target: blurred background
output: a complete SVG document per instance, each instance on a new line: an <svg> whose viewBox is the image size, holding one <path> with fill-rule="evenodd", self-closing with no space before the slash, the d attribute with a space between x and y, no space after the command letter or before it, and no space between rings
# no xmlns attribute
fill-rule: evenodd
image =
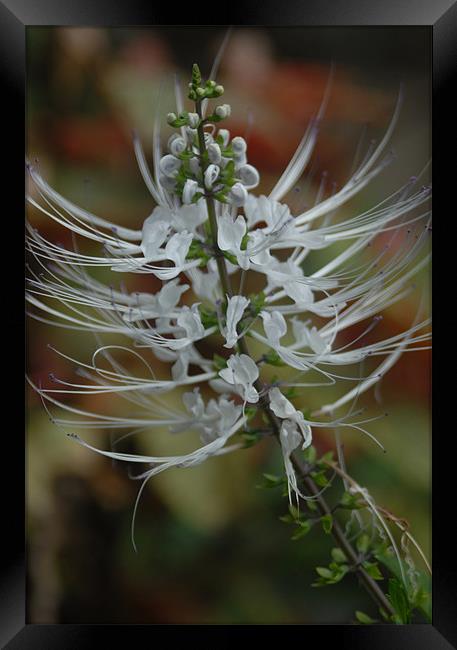
<svg viewBox="0 0 457 650"><path fill-rule="evenodd" d="M332 541L316 530L299 541L291 542L291 529L277 519L287 510L286 500L275 490L257 489L263 472L280 473L283 463L278 445L268 440L252 448L210 460L196 468L166 472L149 481L139 507L136 530L137 555L130 543L130 525L138 484L128 478L126 468L68 441L64 432L51 423L34 391L28 392L28 623L344 623L353 620L356 608L376 617L376 609L352 576L325 590L312 588L315 565L327 565ZM339 188L349 176L359 141L367 149L371 138L379 139L389 121L402 82L406 97L392 143L397 158L381 176L341 211L342 216L369 208L423 169L430 157L430 36L428 28L295 28L234 28L216 80L227 89L223 99L233 107L227 128L248 139L249 161L261 171L259 194L268 192L284 169L322 98L332 63L336 67L331 96L308 177L288 197L293 215L313 200L323 174ZM206 76L224 36L224 28L207 27L98 29L28 27L27 32L28 62L28 158L37 159L41 173L59 193L104 218L139 229L154 206L138 172L131 142L131 129L137 129L148 152L155 112L174 111L173 74L177 72L185 85L195 60ZM375 392L366 393L361 400L373 416L388 411L389 417L371 423L369 430L385 445L386 455L358 431L342 430L349 472L386 508L409 521L412 532L430 558L430 354L423 351L404 355ZM48 372L73 381L75 368L46 348L49 343L71 356L87 361L97 346L94 337L30 321L28 327L28 371L33 381L49 385ZM391 336L411 326L422 298L425 312L429 309L429 268L418 277L414 294L385 312L374 338ZM179 437L160 432L134 436L124 451L167 455L181 450ZM70 244L68 233L32 208L29 219L49 240ZM108 400L87 396L71 404L104 412L118 408ZM150 276L123 277L128 290L154 291ZM319 429L313 442L321 453L333 447L333 431ZM323 396L309 391L301 401L312 408L333 399L332 388ZM109 449L111 432L105 429L84 436L99 447ZM104 271L97 276L110 284L113 275Z"/></svg>

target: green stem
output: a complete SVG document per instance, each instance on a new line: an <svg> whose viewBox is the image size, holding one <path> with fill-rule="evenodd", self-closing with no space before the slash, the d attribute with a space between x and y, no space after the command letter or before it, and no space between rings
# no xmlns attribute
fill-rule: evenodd
<svg viewBox="0 0 457 650"><path fill-rule="evenodd" d="M231 297L233 293L225 259L222 252L219 247L217 241L217 224L214 198L207 196L205 197L212 241L215 252L217 266L222 287L225 295ZM203 176L209 164L204 136L203 123L201 122L197 129ZM202 116L201 101L196 101L196 111L202 121Z"/></svg>
<svg viewBox="0 0 457 650"><path fill-rule="evenodd" d="M358 555L338 523L334 521L332 527L332 534L336 542L351 563L355 566L355 570L365 588L379 606L387 612L393 615L395 611L379 586L358 563ZM217 243L217 224L214 199L207 196L206 199L211 237L216 255L216 260L221 284L224 294L231 297L233 293L225 259ZM300 475L309 495L314 496L321 515L331 514L331 509L314 481L308 474L306 464L297 452L293 452L291 458L296 472ZM253 385L261 396L259 400L259 405L269 420L276 438L280 443L280 423L275 415L271 410L266 399L262 394L265 388L259 378ZM202 170L203 176L209 164L204 137L203 125L201 122L197 130L202 164ZM241 336L238 341L239 351L251 357L245 337ZM196 108L198 115L202 120L201 101L196 101Z"/></svg>

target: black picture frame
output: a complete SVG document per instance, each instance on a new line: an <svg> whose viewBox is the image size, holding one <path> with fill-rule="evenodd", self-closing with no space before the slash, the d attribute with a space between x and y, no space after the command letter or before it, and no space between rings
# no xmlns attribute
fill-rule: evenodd
<svg viewBox="0 0 457 650"><path fill-rule="evenodd" d="M6 293L8 334L7 345L13 331L17 337L14 363L4 358L7 386L15 387L4 391L4 412L10 415L12 421L3 420L3 497L0 611L0 643L11 650L27 648L66 649L107 646L112 638L119 643L133 644L143 639L150 644L160 641L189 642L188 632L223 647L238 639L258 643L258 633L264 631L280 642L283 634L307 643L318 641L320 647L333 644L338 648L443 650L457 646L457 579L454 536L450 529L453 517L439 514L439 505L444 503L455 509L451 495L455 463L448 447L453 436L452 417L446 422L445 415L452 411L451 384L443 379L449 320L450 298L444 305L438 297L434 302L434 326L443 326L443 336L439 336L435 345L440 363L435 362L434 403L433 488L433 623L429 625L309 626L305 633L296 626L263 626L266 630L236 625L225 627L221 634L220 626L168 626L88 625L26 625L25 599L26 589L25 562L25 462L22 405L12 406L12 395L22 395L24 360L20 353L24 348L24 311L22 299L23 258L15 252L14 275L22 285ZM457 3L450 0L374 0L298 0L285 3L254 0L237 4L231 11L225 3L216 20L218 25L313 25L318 26L421 25L430 27L433 46L433 157L434 211L438 213L439 254L434 273L434 289L439 289L443 278L451 278L452 239L448 234L454 219L451 193L455 184L455 165L446 163L445 154L451 148L455 131L454 74L457 67ZM183 25L208 25L208 16L215 17L215 2L208 8L203 5L164 8L151 2L91 0L0 0L0 65L2 69L3 162L7 162L3 178L4 233L8 231L8 248L23 251L25 119L25 34L27 26L42 25L128 26L139 25L166 25L178 21Z"/></svg>

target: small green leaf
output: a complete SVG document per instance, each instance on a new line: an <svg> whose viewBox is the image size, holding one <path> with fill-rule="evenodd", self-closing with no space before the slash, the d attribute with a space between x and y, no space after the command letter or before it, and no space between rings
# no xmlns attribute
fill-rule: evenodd
<svg viewBox="0 0 457 650"><path fill-rule="evenodd" d="M320 577L327 579L332 579L333 575L332 571L326 567L316 567L316 571Z"/></svg>
<svg viewBox="0 0 457 650"><path fill-rule="evenodd" d="M318 508L318 507L315 501L313 500L307 500L307 506L311 511L316 512Z"/></svg>
<svg viewBox="0 0 457 650"><path fill-rule="evenodd" d="M332 462L333 460L333 455L335 453L331 450L323 454L323 455L319 460L319 464L322 464L327 467L327 462Z"/></svg>
<svg viewBox="0 0 457 650"><path fill-rule="evenodd" d="M295 523L295 519L293 518L291 514L287 514L279 517L279 520L285 523L290 524Z"/></svg>
<svg viewBox="0 0 457 650"><path fill-rule="evenodd" d="M371 577L375 580L383 580L383 576L381 572L377 563L363 562L363 566L370 577Z"/></svg>
<svg viewBox="0 0 457 650"><path fill-rule="evenodd" d="M263 487L269 488L273 488L281 486L286 482L286 479L283 477L270 474L266 473L262 474L264 481Z"/></svg>
<svg viewBox="0 0 457 650"><path fill-rule="evenodd" d="M402 624L408 624L410 621L410 615L411 613L410 606L407 594L403 585L397 578L389 578L389 589L388 596L395 610L394 622Z"/></svg>
<svg viewBox="0 0 457 650"><path fill-rule="evenodd" d="M304 456L306 461L310 464L314 464L316 460L317 453L315 447L311 445L304 452Z"/></svg>
<svg viewBox="0 0 457 650"><path fill-rule="evenodd" d="M311 527L311 523L307 520L303 520L303 521L298 522L298 529L291 538L294 541L298 540L304 536L310 531Z"/></svg>
<svg viewBox="0 0 457 650"><path fill-rule="evenodd" d="M357 549L358 549L360 553L366 553L370 545L370 539L368 535L366 534L361 534L363 535L359 536L356 542Z"/></svg>
<svg viewBox="0 0 457 650"><path fill-rule="evenodd" d="M340 506L344 508L351 509L358 509L364 506L359 501L357 495L354 495L349 492L345 491L342 496L340 500Z"/></svg>
<svg viewBox="0 0 457 650"><path fill-rule="evenodd" d="M347 561L346 555L344 553L339 547L336 547L331 550L331 555L334 561L338 563L343 563Z"/></svg>
<svg viewBox="0 0 457 650"><path fill-rule="evenodd" d="M325 487L327 486L329 482L326 476L326 474L324 470L323 471L315 472L311 472L311 475L315 483L320 487Z"/></svg>
<svg viewBox="0 0 457 650"><path fill-rule="evenodd" d="M265 304L266 295L263 291L257 294L251 294L249 297L251 310L253 314L257 316L263 308Z"/></svg>
<svg viewBox="0 0 457 650"><path fill-rule="evenodd" d="M323 516L322 516L320 520L324 531L327 535L331 532L333 524L333 518L331 514L327 514Z"/></svg>
<svg viewBox="0 0 457 650"><path fill-rule="evenodd" d="M360 623L365 624L372 624L376 622L375 619L373 619L362 611L357 610L355 613L356 618Z"/></svg>
<svg viewBox="0 0 457 650"><path fill-rule="evenodd" d="M221 356L215 353L213 356L213 365L216 371L217 370L222 370L222 369L227 367L227 360Z"/></svg>
<svg viewBox="0 0 457 650"><path fill-rule="evenodd" d="M270 350L270 351L263 355L263 358L264 362L270 365L277 366L277 367L284 366L285 364L276 351L272 350Z"/></svg>

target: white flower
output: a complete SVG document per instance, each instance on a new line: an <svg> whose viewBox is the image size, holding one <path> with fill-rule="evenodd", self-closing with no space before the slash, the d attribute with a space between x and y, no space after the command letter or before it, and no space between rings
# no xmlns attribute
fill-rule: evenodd
<svg viewBox="0 0 457 650"><path fill-rule="evenodd" d="M193 198L199 189L198 182L194 180L188 179L185 184L183 189L182 198L184 204L190 204Z"/></svg>
<svg viewBox="0 0 457 650"><path fill-rule="evenodd" d="M218 400L211 399L206 406L201 396L199 389L195 388L192 393L185 393L183 396L183 401L187 409L192 416L192 422L178 425L173 428L174 432L182 431L186 429L190 426L200 431L201 440L205 443L209 443L218 438L224 436L227 431L231 430L242 414L242 407L236 404L224 396L219 397Z"/></svg>
<svg viewBox="0 0 457 650"><path fill-rule="evenodd" d="M194 341L203 338L205 334L205 330L202 324L200 314L198 308L198 304L194 304L190 309L188 306L183 306L177 318L177 325L183 328L189 341Z"/></svg>
<svg viewBox="0 0 457 650"><path fill-rule="evenodd" d="M230 203L237 207L242 207L247 199L247 191L242 183L236 182L231 188L228 195L228 199Z"/></svg>
<svg viewBox="0 0 457 650"><path fill-rule="evenodd" d="M277 417L282 420L280 431L280 439L288 482L289 492L289 499L291 499L291 489L297 496L303 496L298 489L294 470L290 458L291 453L300 446L304 449L310 445L312 441L312 431L310 425L306 422L302 413L296 410L292 404L281 392L278 388L272 388L269 393L270 408Z"/></svg>
<svg viewBox="0 0 457 650"><path fill-rule="evenodd" d="M145 220L143 225L141 249L145 257L149 259L155 259L161 252L160 248L166 239L170 230L170 224L153 214Z"/></svg>
<svg viewBox="0 0 457 650"><path fill-rule="evenodd" d="M219 129L218 131L218 135L222 140L222 145L226 148L230 140L230 132L226 129Z"/></svg>
<svg viewBox="0 0 457 650"><path fill-rule="evenodd" d="M185 139L177 134L173 134L169 140L168 145L169 151L173 156L177 157L185 151L187 147L187 143Z"/></svg>
<svg viewBox="0 0 457 650"><path fill-rule="evenodd" d="M204 181L206 189L211 189L219 176L220 170L218 166L214 164L210 164L206 170L204 176Z"/></svg>
<svg viewBox="0 0 457 650"><path fill-rule="evenodd" d="M229 117L231 113L231 109L230 105L226 104L222 104L224 105L217 106L214 112L216 115L222 119L225 119Z"/></svg>
<svg viewBox="0 0 457 650"><path fill-rule="evenodd" d="M238 390L245 401L253 403L258 402L259 398L258 392L253 385L259 376L259 371L257 366L253 360L245 354L235 354L230 357L227 362L227 367L219 371L219 376L226 382L232 385Z"/></svg>
<svg viewBox="0 0 457 650"><path fill-rule="evenodd" d="M197 268L189 269L186 273L192 283L192 289L198 298L205 299L211 302L215 302L220 295L220 281L217 269L214 264L209 264L207 273Z"/></svg>
<svg viewBox="0 0 457 650"><path fill-rule="evenodd" d="M291 319L294 336L297 342L303 345L307 345L317 354L321 354L329 350L329 343L321 334L315 326L309 328L301 321L295 318Z"/></svg>
<svg viewBox="0 0 457 650"><path fill-rule="evenodd" d="M238 168L236 174L243 186L249 189L256 187L259 183L260 178L257 170L252 165L246 164Z"/></svg>
<svg viewBox="0 0 457 650"><path fill-rule="evenodd" d="M234 222L228 214L220 218L218 222L218 245L221 250L230 252L235 255L237 255L241 249L241 245L246 229L246 223L243 217L239 215Z"/></svg>
<svg viewBox="0 0 457 650"><path fill-rule="evenodd" d="M188 113L188 122L189 126L193 129L197 129L198 125L199 125L200 121L199 115L196 113Z"/></svg>
<svg viewBox="0 0 457 650"><path fill-rule="evenodd" d="M181 160L170 154L167 154L160 160L159 167L162 173L167 177L175 178L182 164Z"/></svg>
<svg viewBox="0 0 457 650"><path fill-rule="evenodd" d="M222 157L221 152L220 146L216 143L214 142L209 145L207 149L208 155L210 162L218 166L221 162Z"/></svg>
<svg viewBox="0 0 457 650"><path fill-rule="evenodd" d="M232 297L227 297L228 302L226 316L226 326L222 332L226 339L225 348L233 348L239 337L237 330L237 326L240 320L242 319L244 311L249 304L249 300L242 296L237 295Z"/></svg>
<svg viewBox="0 0 457 650"><path fill-rule="evenodd" d="M237 155L239 155L245 153L247 149L247 144L243 137L237 136L236 137L232 139L231 144L233 152Z"/></svg>
<svg viewBox="0 0 457 650"><path fill-rule="evenodd" d="M265 332L268 340L272 348L275 348L280 345L280 340L287 332L287 324L282 314L277 311L268 312L263 310L260 315L261 315Z"/></svg>
<svg viewBox="0 0 457 650"><path fill-rule="evenodd" d="M188 233L187 231L182 231L182 232L174 234L167 243L165 250L165 254L166 258L172 260L175 264L176 267L183 267L188 252L193 238L192 233Z"/></svg>
<svg viewBox="0 0 457 650"><path fill-rule="evenodd" d="M244 210L249 228L263 220L268 225L264 228L265 232L274 232L283 229L287 226L292 225L292 217L288 206L272 200L263 195L256 197L249 193L245 203ZM248 164L246 167L250 167Z"/></svg>
<svg viewBox="0 0 457 650"><path fill-rule="evenodd" d="M180 299L181 295L189 289L189 284L179 284L179 279L174 279L164 284L157 294L153 295L149 294L138 294L136 307L130 307L123 315L123 319L129 322L133 322L137 320L141 320L155 318L172 314Z"/></svg>

